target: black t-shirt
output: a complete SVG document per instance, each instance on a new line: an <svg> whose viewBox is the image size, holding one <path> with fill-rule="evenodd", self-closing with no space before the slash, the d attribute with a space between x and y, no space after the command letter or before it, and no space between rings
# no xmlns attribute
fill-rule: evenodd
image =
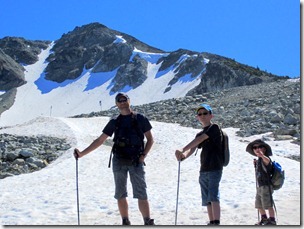
<svg viewBox="0 0 304 229"><path fill-rule="evenodd" d="M260 186L269 185L270 183L269 179L269 175L267 175L272 173L272 162L270 162L266 167L263 163L263 160L260 158L259 157L256 166L257 166L256 171L257 185Z"/></svg>
<svg viewBox="0 0 304 229"><path fill-rule="evenodd" d="M138 113L133 115L137 115L136 119L137 119L138 126L142 133L144 133L152 129L152 127L149 121L144 115ZM127 130L131 130L132 132L137 131L133 128L131 128L132 124L132 114L128 115L120 115L120 125L119 123L120 128ZM111 119L104 128L102 132L111 137L115 131L117 119L118 117Z"/></svg>
<svg viewBox="0 0 304 229"><path fill-rule="evenodd" d="M200 144L202 148L200 159L201 159L201 166L200 171L207 171L222 170L223 168L223 160L222 147L221 134L219 126L216 124L211 124L210 126L204 127L202 132L200 132L197 136L202 134L204 133L210 137Z"/></svg>
<svg viewBox="0 0 304 229"><path fill-rule="evenodd" d="M114 140L113 138L114 143L113 150L115 157L119 158L132 159L137 158L139 154L143 152L144 148L144 133L152 129L152 127L148 119L144 115L133 113L129 115L120 115L116 118L110 120L103 130L106 135L112 136L114 132Z"/></svg>

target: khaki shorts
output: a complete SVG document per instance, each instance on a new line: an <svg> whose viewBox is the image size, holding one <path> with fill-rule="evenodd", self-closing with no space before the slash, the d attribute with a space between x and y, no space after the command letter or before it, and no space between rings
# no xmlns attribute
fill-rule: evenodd
<svg viewBox="0 0 304 229"><path fill-rule="evenodd" d="M255 202L255 208L266 209L273 207L273 203L272 198L273 189L271 185L270 188L270 192L269 190L269 186L265 185L266 186L261 186L257 188L257 190Z"/></svg>

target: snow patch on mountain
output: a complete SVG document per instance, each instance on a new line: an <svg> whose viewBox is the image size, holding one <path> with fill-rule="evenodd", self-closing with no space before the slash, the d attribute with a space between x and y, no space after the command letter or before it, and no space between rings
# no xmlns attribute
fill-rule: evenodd
<svg viewBox="0 0 304 229"><path fill-rule="evenodd" d="M113 80L116 74L117 69L110 72L92 73L90 69L84 69L81 75L77 78L73 80L66 80L62 83L58 83L45 79L45 73L44 71L48 64L46 60L50 54L54 43L52 43L46 50L42 50L38 60L35 64L25 66L25 79L27 83L17 88L17 94L15 100L15 104L8 110L1 115L1 126L19 124L40 116L47 116L66 117L84 113L97 112L97 111L109 109L115 105L114 98L116 94L110 93L110 91L113 86ZM162 63L157 63L160 58L169 55L166 53L147 53L135 48L132 56L138 55L143 58L148 62L147 73L147 79L139 86L135 89L127 85L121 90L128 93L134 106L172 98L184 97L188 91L199 85L200 81L199 75L194 77L187 74L179 79L175 84L168 87L170 81L175 77L177 66L172 66L164 71L160 72L158 71ZM123 38L118 38L117 42L123 42ZM186 56L185 56L178 62L182 62Z"/></svg>

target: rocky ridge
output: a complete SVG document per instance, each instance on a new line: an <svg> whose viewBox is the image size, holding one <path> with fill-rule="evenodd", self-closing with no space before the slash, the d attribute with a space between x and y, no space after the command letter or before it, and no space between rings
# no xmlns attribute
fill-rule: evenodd
<svg viewBox="0 0 304 229"><path fill-rule="evenodd" d="M300 116L301 112L300 89L300 80L281 80L276 82L264 83L248 86L236 87L219 91L205 93L151 103L132 107L136 111L144 114L151 120L170 123L178 123L183 126L197 128L202 128L196 119L195 112L196 107L201 103L209 103L213 108L214 117L213 122L218 123L222 128L230 127L239 128L238 136L249 136L263 133L272 132L276 140L293 139L294 143L300 144ZM118 114L118 110L115 108L109 110L74 116L75 117L114 116Z"/></svg>
<svg viewBox="0 0 304 229"><path fill-rule="evenodd" d="M276 82L245 86L228 89L180 98L166 100L138 106L132 106L133 110L145 114L150 120L171 123L178 123L183 126L197 128L201 128L195 117L195 110L198 104L203 103L209 103L213 108L214 117L213 121L224 128L229 127L239 128L238 136L249 136L257 134L272 132L273 137L277 140L282 140L291 139L296 144L300 144L300 116L301 112L300 95L300 80L282 80ZM0 134L0 179L10 176L37 171L43 168L56 159L72 146L63 139L46 136L29 137L25 136L17 136L6 134ZM115 108L109 110L74 116L74 118L83 117L107 116L113 117L118 115L118 110ZM291 155L291 159L300 161L300 157Z"/></svg>

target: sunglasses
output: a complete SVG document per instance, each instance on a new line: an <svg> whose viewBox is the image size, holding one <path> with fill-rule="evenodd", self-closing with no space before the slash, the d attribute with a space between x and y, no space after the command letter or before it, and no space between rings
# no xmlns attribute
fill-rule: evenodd
<svg viewBox="0 0 304 229"><path fill-rule="evenodd" d="M253 149L261 149L265 147L262 145L258 145L260 146L253 146Z"/></svg>
<svg viewBox="0 0 304 229"><path fill-rule="evenodd" d="M204 115L204 116L209 114L209 112L202 112L204 113L199 113L196 115L200 116Z"/></svg>
<svg viewBox="0 0 304 229"><path fill-rule="evenodd" d="M127 102L127 99L121 99L116 102L121 103Z"/></svg>

